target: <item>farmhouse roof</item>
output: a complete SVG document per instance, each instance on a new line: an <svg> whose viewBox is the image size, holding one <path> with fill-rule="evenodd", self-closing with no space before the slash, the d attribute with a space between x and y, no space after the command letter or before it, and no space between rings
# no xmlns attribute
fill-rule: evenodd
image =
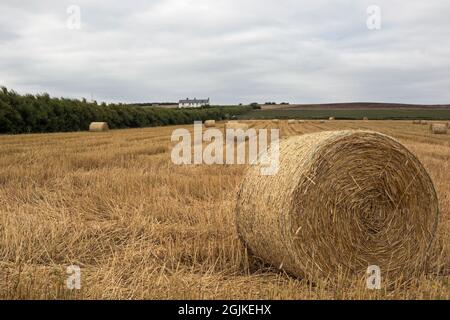
<svg viewBox="0 0 450 320"><path fill-rule="evenodd" d="M191 99L187 98L185 99L179 100L179 103L209 103L210 98L206 99L195 99L197 98Z"/></svg>

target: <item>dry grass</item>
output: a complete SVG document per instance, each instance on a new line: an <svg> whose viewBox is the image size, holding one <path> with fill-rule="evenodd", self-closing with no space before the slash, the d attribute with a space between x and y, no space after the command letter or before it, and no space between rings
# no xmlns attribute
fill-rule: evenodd
<svg viewBox="0 0 450 320"><path fill-rule="evenodd" d="M237 189L244 175L246 166L175 166L170 161L170 135L174 127L109 131L105 133L87 133L46 134L0 137L0 298L89 299L184 299L220 298L229 299L359 299L363 298L386 299L450 299L449 281L450 267L450 140L448 135L432 135L425 126L413 126L411 122L375 121L365 123L356 121L310 122L299 125L275 124L268 122L252 123L253 127L280 127L282 137L326 130L345 129L371 129L396 137L418 157L432 177L438 194L441 213L438 235L441 253L427 272L406 286L400 285L379 291L366 290L362 279L354 279L350 285L339 281L340 275L332 282L323 281L314 285L279 272L248 256L237 236L234 209ZM82 288L78 292L65 289L66 266L78 264L82 270ZM223 128L223 123L217 123L218 127Z"/></svg>

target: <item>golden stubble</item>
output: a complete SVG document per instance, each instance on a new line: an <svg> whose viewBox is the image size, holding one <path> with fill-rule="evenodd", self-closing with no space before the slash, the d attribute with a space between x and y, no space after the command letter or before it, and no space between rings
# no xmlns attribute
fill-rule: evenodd
<svg viewBox="0 0 450 320"><path fill-rule="evenodd" d="M402 284L378 291L366 290L364 279L353 279L350 283L338 274L335 279L312 284L304 280L291 277L250 256L240 241L236 229L235 214L236 194L247 168L243 165L173 165L170 156L172 130L183 126L121 130L99 133L89 132L0 136L0 298L11 299L243 299L449 299L450 251L450 135L433 135L426 126L413 125L410 121L310 121L288 125L286 121L248 121L249 126L256 128L279 128L282 137L327 130L350 129L373 130L393 136L417 156L431 176L438 194L441 213L436 246L436 257L427 272L407 285ZM67 290L66 285L66 267L73 264L81 266L81 290ZM224 123L217 122L216 127L223 130Z"/></svg>

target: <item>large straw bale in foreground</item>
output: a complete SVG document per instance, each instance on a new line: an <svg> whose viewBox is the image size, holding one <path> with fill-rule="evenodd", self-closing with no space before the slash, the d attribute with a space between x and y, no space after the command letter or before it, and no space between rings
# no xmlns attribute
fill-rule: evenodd
<svg viewBox="0 0 450 320"><path fill-rule="evenodd" d="M209 127L215 127L215 120L207 120L204 122L204 126L208 128Z"/></svg>
<svg viewBox="0 0 450 320"><path fill-rule="evenodd" d="M435 123L430 125L430 128L433 134L447 134L447 125L445 124L437 124Z"/></svg>
<svg viewBox="0 0 450 320"><path fill-rule="evenodd" d="M378 265L381 269L383 280L405 277L409 278L421 271L426 264L426 258L436 230L438 218L438 201L432 181L420 161L400 143L385 135L368 131L329 131L292 137L280 142L280 164L278 173L273 176L260 176L260 165L250 167L242 183L238 196L236 211L238 233L250 252L276 267L298 276L314 280L328 276L335 277L339 271L364 276L369 265Z"/></svg>
<svg viewBox="0 0 450 320"><path fill-rule="evenodd" d="M94 132L101 132L108 131L109 129L108 123L104 122L92 122L89 127L89 131Z"/></svg>

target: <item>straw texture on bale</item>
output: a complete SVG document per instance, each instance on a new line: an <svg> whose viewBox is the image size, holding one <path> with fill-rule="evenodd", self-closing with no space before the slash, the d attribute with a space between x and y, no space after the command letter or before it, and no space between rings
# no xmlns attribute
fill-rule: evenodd
<svg viewBox="0 0 450 320"><path fill-rule="evenodd" d="M314 281L326 277L334 277L339 271L364 277L369 265L380 266L383 279L411 278L424 269L436 229L439 214L437 196L431 179L419 160L397 141L387 136L372 131L348 131L321 132L288 138L280 142L280 160L278 174L271 176L260 175L260 165L250 167L240 187L236 209L236 217L238 234L251 253L277 268L282 269L293 275Z"/></svg>
<svg viewBox="0 0 450 320"><path fill-rule="evenodd" d="M204 122L204 126L207 127L215 127L215 120L207 120Z"/></svg>
<svg viewBox="0 0 450 320"><path fill-rule="evenodd" d="M94 132L99 132L108 131L109 129L109 127L107 123L105 122L92 122L89 127L89 131Z"/></svg>
<svg viewBox="0 0 450 320"><path fill-rule="evenodd" d="M431 123L430 128L433 134L447 134L447 125L445 124L432 124Z"/></svg>
<svg viewBox="0 0 450 320"><path fill-rule="evenodd" d="M294 119L289 119L288 122L288 124L294 124L298 122Z"/></svg>

